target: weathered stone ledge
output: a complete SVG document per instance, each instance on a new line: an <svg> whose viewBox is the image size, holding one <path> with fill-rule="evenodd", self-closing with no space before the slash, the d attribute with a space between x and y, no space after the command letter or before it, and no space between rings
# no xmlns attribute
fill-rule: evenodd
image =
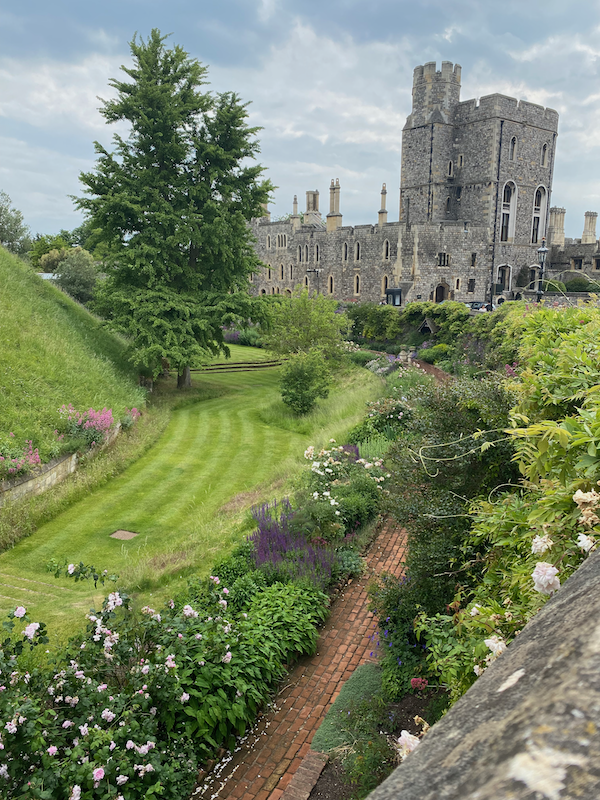
<svg viewBox="0 0 600 800"><path fill-rule="evenodd" d="M382 785L369 795L369 800L530 800L577 798L597 800L600 793L600 553L595 551L527 625L502 656L493 663L471 688L429 732L420 744Z"/></svg>

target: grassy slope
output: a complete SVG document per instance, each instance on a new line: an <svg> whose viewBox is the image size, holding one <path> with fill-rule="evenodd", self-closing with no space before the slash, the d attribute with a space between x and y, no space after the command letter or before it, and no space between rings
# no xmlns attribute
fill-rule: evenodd
<svg viewBox="0 0 600 800"><path fill-rule="evenodd" d="M97 603L103 593L62 579L56 582L44 569L50 558L82 561L119 572L126 586L140 589L144 599L156 604L168 593L172 594L191 571L206 575L214 562L242 536L243 511L223 513L223 506L238 498L231 506L243 508L263 497L270 498L283 491L282 484L298 467L308 443L324 443L331 437L337 438L364 414L364 403L376 393L380 382L366 371L350 373L317 411L296 423L278 398L278 369L267 369L255 372L194 375L194 382L226 391L224 396L174 410L169 426L157 444L127 470L49 522L10 551L0 555L0 611L8 610L18 603L29 606L35 618L55 623L63 632L81 620L81 612L87 610L94 596ZM111 533L120 528L140 534L128 543L109 538ZM265 356L245 348L248 360ZM241 348L235 348L231 359L239 360Z"/></svg>
<svg viewBox="0 0 600 800"><path fill-rule="evenodd" d="M144 393L137 387L135 372L125 358L125 342L102 328L99 321L57 288L42 280L19 260L0 247L0 438L13 431L17 444L32 438L44 461L48 458L58 420L58 407L70 403L81 409L111 407L118 419L125 406L144 405Z"/></svg>

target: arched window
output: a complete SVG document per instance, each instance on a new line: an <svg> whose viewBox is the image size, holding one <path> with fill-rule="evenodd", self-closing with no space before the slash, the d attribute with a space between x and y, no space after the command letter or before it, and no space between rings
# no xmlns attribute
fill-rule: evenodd
<svg viewBox="0 0 600 800"><path fill-rule="evenodd" d="M281 293L280 292L280 291L279 287L276 287L275 292L277 294Z"/></svg>
<svg viewBox="0 0 600 800"><path fill-rule="evenodd" d="M315 247L315 262L317 262L317 264L320 260L320 248L318 244L316 244Z"/></svg>
<svg viewBox="0 0 600 800"><path fill-rule="evenodd" d="M456 281L455 286L455 290L457 290L457 292L460 288L460 278L457 278Z"/></svg>
<svg viewBox="0 0 600 800"><path fill-rule="evenodd" d="M284 280L284 266L285 265L281 264L280 269L280 279L283 280Z"/></svg>
<svg viewBox="0 0 600 800"><path fill-rule="evenodd" d="M544 235L546 213L547 193L545 187L539 186L536 190L534 197L534 203L532 224L531 244L537 244Z"/></svg>
<svg viewBox="0 0 600 800"><path fill-rule="evenodd" d="M251 283L252 282L254 281L254 273L250 273L249 279Z"/></svg>
<svg viewBox="0 0 600 800"><path fill-rule="evenodd" d="M385 294L387 290L389 285L388 277L386 274L382 279L382 285L381 290L382 288L381 294L383 295Z"/></svg>
<svg viewBox="0 0 600 800"><path fill-rule="evenodd" d="M275 295L275 287L272 287L271 293L273 294L271 295Z"/></svg>
<svg viewBox="0 0 600 800"><path fill-rule="evenodd" d="M304 279L304 285L307 289L309 286L309 281L308 276L305 276Z"/></svg>
<svg viewBox="0 0 600 800"><path fill-rule="evenodd" d="M344 261L348 261L348 244L346 243L344 243L343 248L343 259Z"/></svg>
<svg viewBox="0 0 600 800"><path fill-rule="evenodd" d="M309 249L308 245L305 245L305 249L304 253L305 257L304 261L308 263L309 259Z"/></svg>
<svg viewBox="0 0 600 800"><path fill-rule="evenodd" d="M333 295L334 291L334 279L332 275L330 275L328 279L328 293Z"/></svg>
<svg viewBox="0 0 600 800"><path fill-rule="evenodd" d="M355 275L354 284L354 294L359 296L360 292L360 277L359 275Z"/></svg>
<svg viewBox="0 0 600 800"><path fill-rule="evenodd" d="M390 254L390 245L388 240L385 240L383 250L383 254L384 260L389 260Z"/></svg>
<svg viewBox="0 0 600 800"><path fill-rule="evenodd" d="M548 165L548 144L545 143L542 147L541 154L541 166L543 167L547 167Z"/></svg>
<svg viewBox="0 0 600 800"><path fill-rule="evenodd" d="M516 214L517 192L516 185L511 180L504 185L502 200L501 232L500 241L507 242L514 240L515 230Z"/></svg>
<svg viewBox="0 0 600 800"><path fill-rule="evenodd" d="M448 164L448 176L449 178L453 177L454 171L453 165L453 161L449 161Z"/></svg>
<svg viewBox="0 0 600 800"><path fill-rule="evenodd" d="M446 214L449 214L451 210L451 199L448 195L446 202Z"/></svg>
<svg viewBox="0 0 600 800"><path fill-rule="evenodd" d="M359 261L361 257L361 251L360 242L356 242L355 247L355 261Z"/></svg>
<svg viewBox="0 0 600 800"><path fill-rule="evenodd" d="M293 267L294 266L290 265L289 272L289 276L290 280L293 280Z"/></svg>
<svg viewBox="0 0 600 800"><path fill-rule="evenodd" d="M268 268L268 280L271 280L272 276L271 272L271 268Z"/></svg>
<svg viewBox="0 0 600 800"><path fill-rule="evenodd" d="M298 248L298 260L301 264L302 260L302 246L299 245Z"/></svg>
<svg viewBox="0 0 600 800"><path fill-rule="evenodd" d="M515 161L516 157L517 139L515 136L511 138L509 148L509 161Z"/></svg>
<svg viewBox="0 0 600 800"><path fill-rule="evenodd" d="M261 295L265 295L267 294L266 289L262 288L264 289L261 289Z"/></svg>
<svg viewBox="0 0 600 800"><path fill-rule="evenodd" d="M292 291L290 289L286 289L285 291L285 295L287 296L291 296L292 295Z"/></svg>
<svg viewBox="0 0 600 800"><path fill-rule="evenodd" d="M267 249L271 249L271 237L269 234L267 237Z"/></svg>

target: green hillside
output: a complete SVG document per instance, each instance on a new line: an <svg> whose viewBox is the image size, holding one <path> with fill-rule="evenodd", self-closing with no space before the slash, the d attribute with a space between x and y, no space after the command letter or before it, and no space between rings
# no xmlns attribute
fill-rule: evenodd
<svg viewBox="0 0 600 800"><path fill-rule="evenodd" d="M33 448L38 447L43 462L56 453L56 439L54 432L59 422L58 408L71 402L79 410L111 408L117 420L125 408L144 404L144 393L138 386L135 371L125 357L125 342L102 328L101 322L55 287L40 278L18 259L0 247L0 443L12 432L11 442L19 447L29 440L33 440Z"/></svg>

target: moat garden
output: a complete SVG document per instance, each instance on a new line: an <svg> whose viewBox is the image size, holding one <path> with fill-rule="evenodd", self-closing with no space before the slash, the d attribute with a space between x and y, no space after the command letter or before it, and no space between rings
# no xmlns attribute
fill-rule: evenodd
<svg viewBox="0 0 600 800"><path fill-rule="evenodd" d="M295 660L314 653L333 593L364 572L363 555L384 515L407 534L404 575L384 574L368 584L369 607L376 613L379 665L359 672L314 745L338 759L351 791L361 798L418 745L429 726L502 654L531 618L597 546L598 460L599 313L594 305L558 309L518 305L474 318L459 304L413 304L404 311L374 305L347 309L353 327L329 386L311 410L298 414L279 397L285 365L226 372L195 371L190 389L178 391L175 375L157 381L147 405L129 373L118 347L84 311L23 273L20 290L35 309L3 385L6 426L1 439L6 476L26 459L33 470L76 439L83 455L78 472L44 495L7 502L0 511L0 600L5 619L0 658L0 775L3 796L58 799L184 797L196 786L198 773L248 731ZM409 364L399 351L414 352L453 375L442 383ZM402 704L425 715L417 728L394 730L393 718ZM267 350L233 345L231 362L272 361ZM117 420L124 428L111 446L101 451L95 445ZM43 337L48 317L35 329L44 307L52 315L53 337ZM71 353L56 351L61 327ZM48 429L35 398L47 399ZM431 338L415 332L428 319ZM312 375L317 368L306 361L300 365Z"/></svg>

